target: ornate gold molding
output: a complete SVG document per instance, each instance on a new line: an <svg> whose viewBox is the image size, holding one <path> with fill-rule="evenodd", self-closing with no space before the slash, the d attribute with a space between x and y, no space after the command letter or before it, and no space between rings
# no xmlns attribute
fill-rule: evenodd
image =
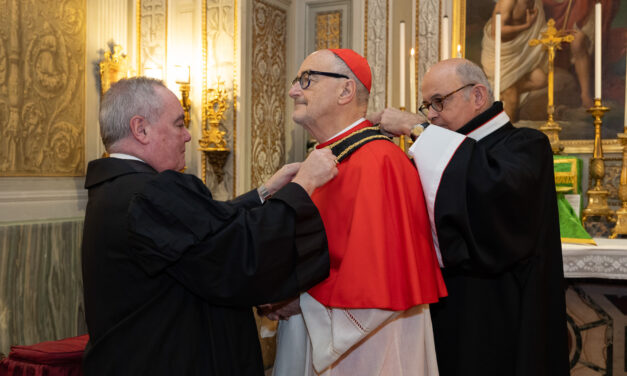
<svg viewBox="0 0 627 376"><path fill-rule="evenodd" d="M284 112L287 97L286 86L287 79L286 66L286 47L287 11L283 9L259 0L254 0L253 4L252 51L252 102L251 106L252 112L251 137L252 144L251 173L252 186L259 186L276 171L285 161L285 121Z"/></svg>
<svg viewBox="0 0 627 376"><path fill-rule="evenodd" d="M331 48L341 48L341 33L340 33L342 25L342 13L338 11L334 11L330 12L321 12L316 15L316 50Z"/></svg>

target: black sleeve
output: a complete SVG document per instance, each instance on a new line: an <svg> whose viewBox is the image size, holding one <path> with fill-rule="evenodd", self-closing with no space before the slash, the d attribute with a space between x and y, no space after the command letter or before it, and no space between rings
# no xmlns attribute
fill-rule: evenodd
<svg viewBox="0 0 627 376"><path fill-rule="evenodd" d="M459 148L444 172L436 200L435 217L438 240L445 267L461 267L467 270L490 273L500 273L521 261L530 258L538 249L538 241L546 232L554 230L556 197L554 185L552 155L549 142L541 132L520 129L505 141L493 147L487 148L468 138Z"/></svg>
<svg viewBox="0 0 627 376"><path fill-rule="evenodd" d="M247 306L286 299L306 290L326 277L329 271L328 249L323 223L315 206L305 191L297 184L289 183L262 206L248 208L244 205L215 201L200 179L171 171L162 173L147 185L141 194L135 196L129 208L129 236L133 249L133 257L150 276L166 272L192 292L214 304Z"/></svg>

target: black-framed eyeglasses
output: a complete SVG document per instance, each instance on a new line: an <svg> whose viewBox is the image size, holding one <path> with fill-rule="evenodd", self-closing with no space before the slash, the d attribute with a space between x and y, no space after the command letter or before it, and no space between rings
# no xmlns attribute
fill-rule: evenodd
<svg viewBox="0 0 627 376"><path fill-rule="evenodd" d="M436 112L441 112L444 107L444 102L447 98L464 89L468 87L476 85L475 83L469 83L443 96L436 96L432 98L431 102L424 102L419 108L419 110L423 115L428 116L429 107L433 107Z"/></svg>
<svg viewBox="0 0 627 376"><path fill-rule="evenodd" d="M303 71L300 76L295 77L292 82L292 86L298 82L303 90L307 89L310 85L311 81L310 80L310 75L321 75L336 78L342 78L349 79L349 77L343 74L336 73L311 70Z"/></svg>

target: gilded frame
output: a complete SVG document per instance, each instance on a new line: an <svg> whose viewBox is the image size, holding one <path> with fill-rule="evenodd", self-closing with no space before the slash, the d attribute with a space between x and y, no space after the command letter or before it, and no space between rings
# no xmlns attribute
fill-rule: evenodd
<svg viewBox="0 0 627 376"><path fill-rule="evenodd" d="M454 58L457 54L457 46L461 45L461 53L462 57L466 57L467 39L467 31L470 25L467 24L467 6L469 2L466 0L452 0L453 4L451 44L450 56ZM560 139L563 145L565 154L579 154L592 153L594 140L592 138L588 139ZM622 152L622 147L618 138L606 138L602 140L603 151L607 153L618 153ZM593 119L590 115L590 137L594 136ZM627 8L627 0L621 0L621 6L623 9ZM608 105L603 100L603 105ZM604 80L608 79L605 74ZM606 92L604 87L603 96ZM604 58L606 53L604 50Z"/></svg>

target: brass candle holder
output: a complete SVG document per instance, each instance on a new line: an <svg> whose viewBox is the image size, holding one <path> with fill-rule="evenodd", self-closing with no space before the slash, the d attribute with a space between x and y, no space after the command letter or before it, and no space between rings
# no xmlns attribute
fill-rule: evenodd
<svg viewBox="0 0 627 376"><path fill-rule="evenodd" d="M608 206L607 199L609 192L603 186L602 181L605 175L604 163L602 147L601 132L602 118L609 108L601 105L601 98L595 98L594 102L594 106L587 110L594 118L595 135L594 140L593 156L590 161L589 174L594 180L594 187L587 191L588 199L588 206L583 210L582 221L585 222L590 216L596 216L605 217L612 222L616 221L614 213Z"/></svg>
<svg viewBox="0 0 627 376"><path fill-rule="evenodd" d="M191 101L189 96L190 94L190 70L189 66L175 65L175 82L179 85L179 89L181 93L181 98L180 102L182 107L184 111L184 124L186 128L189 128L190 123L190 119Z"/></svg>
<svg viewBox="0 0 627 376"><path fill-rule="evenodd" d="M405 136L401 134L400 136L399 134L399 146L403 152L404 152L408 151L406 149ZM406 111L405 107L400 107L399 109L404 112Z"/></svg>
<svg viewBox="0 0 627 376"><path fill-rule="evenodd" d="M221 183L224 177L224 168L227 158L230 153L230 149L226 147L225 131L220 130L221 121L225 118L225 113L228 107L227 102L228 95L223 82L218 81L216 88L211 88L206 90L206 95L207 99L203 111L204 111L203 122L208 122L208 126L203 124L202 137L199 141L200 146L199 150L203 152L202 171L202 180L206 183L206 168L207 162L211 165L218 183Z"/></svg>
<svg viewBox="0 0 627 376"><path fill-rule="evenodd" d="M181 105L184 111L184 124L186 128L189 128L191 116L190 118L191 102L189 97L190 89L190 83L179 83L179 89L181 93Z"/></svg>
<svg viewBox="0 0 627 376"><path fill-rule="evenodd" d="M616 212L616 224L609 238L614 239L619 235L627 235L627 133L618 133L617 136L623 146L622 163L619 188L618 193L620 199L622 203L621 207Z"/></svg>

